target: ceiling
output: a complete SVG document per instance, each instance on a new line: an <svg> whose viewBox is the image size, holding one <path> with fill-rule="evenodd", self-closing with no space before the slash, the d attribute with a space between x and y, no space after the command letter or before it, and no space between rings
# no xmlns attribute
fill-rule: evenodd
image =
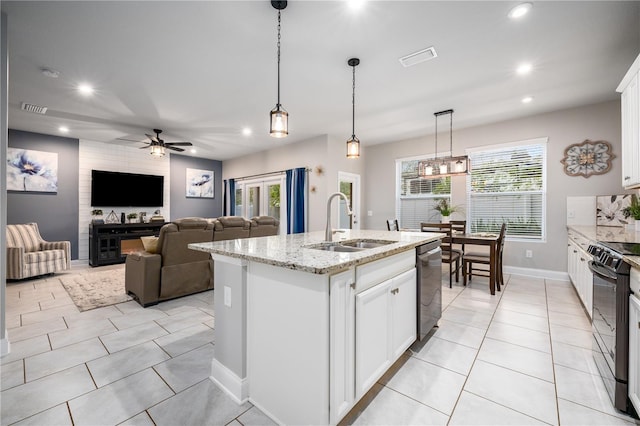
<svg viewBox="0 0 640 426"><path fill-rule="evenodd" d="M192 141L199 157L224 160L326 134L346 141L351 135L352 70L346 60L357 56L355 132L364 147L434 133L434 112L453 108L453 130L618 98L615 88L640 50L640 2L598 1L535 1L529 14L516 21L506 16L519 1L368 1L357 11L344 1L290 1L282 16L281 103L290 114L289 137L281 139L268 137L269 112L276 104L276 60L277 12L268 1L104 1L2 1L1 8L8 15L9 77L9 128L56 135L61 124L71 129L65 136L139 148L143 143L121 141L117 138L144 141L153 128L163 129L164 141ZM434 45L437 58L404 69L397 58ZM48 107L45 116L20 110L22 101ZM83 98L75 88L84 81L95 86L95 94ZM532 72L524 76L516 74L518 64L531 62ZM44 66L61 72L58 78L47 77L40 71ZM521 98L532 95L534 101L523 105ZM253 131L248 137L241 132L246 126Z"/></svg>

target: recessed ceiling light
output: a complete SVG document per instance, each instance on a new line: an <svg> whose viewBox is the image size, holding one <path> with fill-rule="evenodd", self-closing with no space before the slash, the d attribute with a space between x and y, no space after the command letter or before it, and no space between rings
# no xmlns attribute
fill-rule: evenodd
<svg viewBox="0 0 640 426"><path fill-rule="evenodd" d="M252 134L252 130L250 128L246 127L242 129L242 134L246 136L248 136Z"/></svg>
<svg viewBox="0 0 640 426"><path fill-rule="evenodd" d="M91 86L83 83L84 84L80 84L77 89L82 95L87 96L93 94L94 90L95 89Z"/></svg>
<svg viewBox="0 0 640 426"><path fill-rule="evenodd" d="M523 3L516 6L509 11L508 16L511 19L517 19L527 14L532 7L532 3Z"/></svg>
<svg viewBox="0 0 640 426"><path fill-rule="evenodd" d="M197 150L193 148L189 151L193 154L194 154L198 151Z"/></svg>
<svg viewBox="0 0 640 426"><path fill-rule="evenodd" d="M533 101L533 97L529 96L525 96L527 97L522 98L521 102L527 104L527 103L531 103Z"/></svg>
<svg viewBox="0 0 640 426"><path fill-rule="evenodd" d="M517 70L516 70L518 74L523 75L525 75L531 72L532 68L532 65L529 63L523 63L518 66Z"/></svg>
<svg viewBox="0 0 640 426"><path fill-rule="evenodd" d="M62 133L67 133L69 132L69 128L65 126L61 126L57 129Z"/></svg>
<svg viewBox="0 0 640 426"><path fill-rule="evenodd" d="M353 10L357 10L361 8L364 4L366 0L347 0L350 8Z"/></svg>

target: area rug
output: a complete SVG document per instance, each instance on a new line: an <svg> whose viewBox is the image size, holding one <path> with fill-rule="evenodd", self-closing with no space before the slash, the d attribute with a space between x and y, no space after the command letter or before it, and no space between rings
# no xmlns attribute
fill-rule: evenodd
<svg viewBox="0 0 640 426"><path fill-rule="evenodd" d="M128 301L133 299L125 292L125 272L124 268L78 274L61 277L60 281L80 311L85 311Z"/></svg>

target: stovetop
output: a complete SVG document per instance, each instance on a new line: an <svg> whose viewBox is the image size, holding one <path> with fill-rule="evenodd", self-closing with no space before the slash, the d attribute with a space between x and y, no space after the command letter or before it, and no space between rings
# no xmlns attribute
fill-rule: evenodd
<svg viewBox="0 0 640 426"><path fill-rule="evenodd" d="M602 245L619 254L624 255L631 255L640 256L640 243L615 242L598 242Z"/></svg>

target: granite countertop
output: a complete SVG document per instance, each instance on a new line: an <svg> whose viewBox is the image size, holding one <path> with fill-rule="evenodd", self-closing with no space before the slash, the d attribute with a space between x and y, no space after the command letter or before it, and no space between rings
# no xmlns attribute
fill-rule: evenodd
<svg viewBox="0 0 640 426"><path fill-rule="evenodd" d="M592 242L623 242L636 243L640 244L640 232L637 232L633 229L627 229L623 227L595 226L581 226L574 225L566 227L570 230L573 230ZM633 266L633 267L640 268L640 256L623 255L624 260Z"/></svg>
<svg viewBox="0 0 640 426"><path fill-rule="evenodd" d="M196 250L247 260L259 262L290 269L303 271L318 274L326 274L341 271L352 266L366 263L412 249L419 245L437 240L446 235L441 233L367 230L347 230L333 234L333 242L361 239L385 241L393 241L393 243L378 247L356 252L334 252L308 248L308 246L320 244L324 241L325 234L323 231L299 234L241 239L189 244L189 248Z"/></svg>

